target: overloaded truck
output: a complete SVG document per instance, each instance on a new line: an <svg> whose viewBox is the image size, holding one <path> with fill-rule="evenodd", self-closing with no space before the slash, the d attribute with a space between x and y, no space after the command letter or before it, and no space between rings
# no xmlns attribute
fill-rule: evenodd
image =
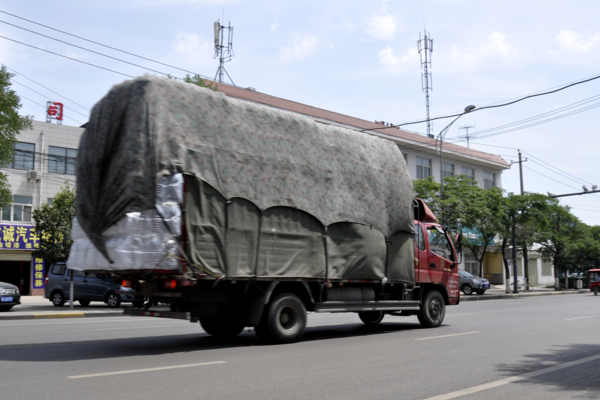
<svg viewBox="0 0 600 400"><path fill-rule="evenodd" d="M125 310L125 314L183 319L200 323L205 332L218 337L234 337L251 325L260 338L277 344L298 341L306 328L307 312L354 312L367 325L377 324L386 316L416 316L424 328L438 327L443 321L446 306L460 304L458 266L462 245L459 231L441 226L423 201L413 198L412 181L403 156L395 143L355 130L323 123L299 114L235 98L190 84L146 75L114 87L93 109L78 149L76 214L72 234L74 242L67 262L70 269L107 272L148 301L141 308Z"/></svg>

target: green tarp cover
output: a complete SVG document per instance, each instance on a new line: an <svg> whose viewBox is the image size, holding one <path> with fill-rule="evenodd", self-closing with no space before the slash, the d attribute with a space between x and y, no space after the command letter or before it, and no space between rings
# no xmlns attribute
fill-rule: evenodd
<svg viewBox="0 0 600 400"><path fill-rule="evenodd" d="M278 224L275 215L265 219L268 208L281 206L308 213L324 228L340 221L361 224L388 237L399 231L413 233L412 182L405 161L397 146L392 142L348 129L316 123L313 119L298 114L232 98L192 84L147 75L116 86L94 107L80 143L77 162L78 186L76 213L82 227L92 242L106 255L101 233L130 212L154 209L157 177L177 171L193 176L213 187L216 195L228 200L238 198L247 200L252 204L238 204L239 208L253 211L231 215L230 227L237 225L232 241L236 243L227 258L236 271L251 272L258 243L258 233L249 228L262 210L264 227ZM279 274L284 270L270 262L294 264L303 275L315 270L307 264L321 257L320 250L309 251L305 248L317 242L318 233L307 220L296 225L286 237L261 230L260 241L277 240L297 257L293 258L262 249L258 256L262 264L256 273ZM202 248L210 235L213 245L196 251L215 269L224 270L223 240L225 211L206 206L201 215L212 222L200 229L194 243ZM363 261L354 261L354 269Z"/></svg>

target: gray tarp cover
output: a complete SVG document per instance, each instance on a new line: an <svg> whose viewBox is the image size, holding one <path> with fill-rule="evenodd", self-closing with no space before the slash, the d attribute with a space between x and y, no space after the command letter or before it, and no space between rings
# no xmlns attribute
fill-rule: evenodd
<svg viewBox="0 0 600 400"><path fill-rule="evenodd" d="M154 208L157 176L179 170L208 184L224 199L237 199L228 221L246 228L232 234L228 230L229 262L234 264L233 256L245 274L282 275L289 269L280 264L292 261L275 249L267 251L264 245L275 240L268 232L275 232L285 218L300 218L282 245L303 252L302 277L322 267L309 264L325 257L319 250L307 251L322 234L315 231L317 224L326 227L344 221L351 238L367 238L370 244L363 244L374 256L354 256L354 269L365 263L381 263L374 275L381 277L386 264L386 239L400 231L402 237L413 237L412 183L405 161L397 146L389 141L347 129L321 124L301 115L236 99L190 84L152 76L145 76L115 86L94 108L81 140L78 156L78 187L76 211L80 224L99 250L105 252L101 233L128 213ZM347 242L332 234L328 263L339 267L340 254L348 250ZM187 241L194 247L208 240L214 242L217 234L207 233L200 227L198 242ZM204 255L212 259L217 267L227 258L223 250ZM197 227L205 226L205 218L191 213L186 209L186 222L195 218ZM261 241L252 231L258 232L257 221L262 210ZM277 213L269 208L277 206L291 210ZM293 216L291 209L315 219ZM396 245L398 254L409 254ZM187 249L200 254L207 250ZM262 250L255 254L259 241ZM271 223L273 231L264 231ZM189 196L203 197L199 192Z"/></svg>

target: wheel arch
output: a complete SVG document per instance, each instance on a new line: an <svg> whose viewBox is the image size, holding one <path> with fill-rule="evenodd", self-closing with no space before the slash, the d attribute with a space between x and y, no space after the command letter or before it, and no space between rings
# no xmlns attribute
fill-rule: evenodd
<svg viewBox="0 0 600 400"><path fill-rule="evenodd" d="M430 283L422 285L421 296L421 302L426 296L429 292L435 291L439 292L442 296L444 300L445 305L448 306L449 304L449 298L447 289L445 285L440 283L441 284L433 284Z"/></svg>

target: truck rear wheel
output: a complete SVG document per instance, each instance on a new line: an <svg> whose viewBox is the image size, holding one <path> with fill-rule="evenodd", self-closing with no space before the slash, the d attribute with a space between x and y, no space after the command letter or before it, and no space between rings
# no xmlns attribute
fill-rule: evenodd
<svg viewBox="0 0 600 400"><path fill-rule="evenodd" d="M445 303L441 294L436 291L431 291L426 296L421 306L421 308L418 314L418 319L422 326L426 328L432 328L440 326L444 319L445 315Z"/></svg>
<svg viewBox="0 0 600 400"><path fill-rule="evenodd" d="M367 312L359 312L358 314L361 321L367 325L376 325L380 323L383 319L384 317L384 313L380 311L369 311Z"/></svg>
<svg viewBox="0 0 600 400"><path fill-rule="evenodd" d="M290 293L282 293L276 297L264 311L259 325L255 327L255 331L262 340L278 344L291 343L298 341L302 336L306 327L307 316L304 304L298 296Z"/></svg>
<svg viewBox="0 0 600 400"><path fill-rule="evenodd" d="M245 325L241 319L235 316L223 315L219 315L215 316L204 316L200 317L200 323L203 329L209 334L217 338L222 338L224 339L236 337L242 332L245 327Z"/></svg>

